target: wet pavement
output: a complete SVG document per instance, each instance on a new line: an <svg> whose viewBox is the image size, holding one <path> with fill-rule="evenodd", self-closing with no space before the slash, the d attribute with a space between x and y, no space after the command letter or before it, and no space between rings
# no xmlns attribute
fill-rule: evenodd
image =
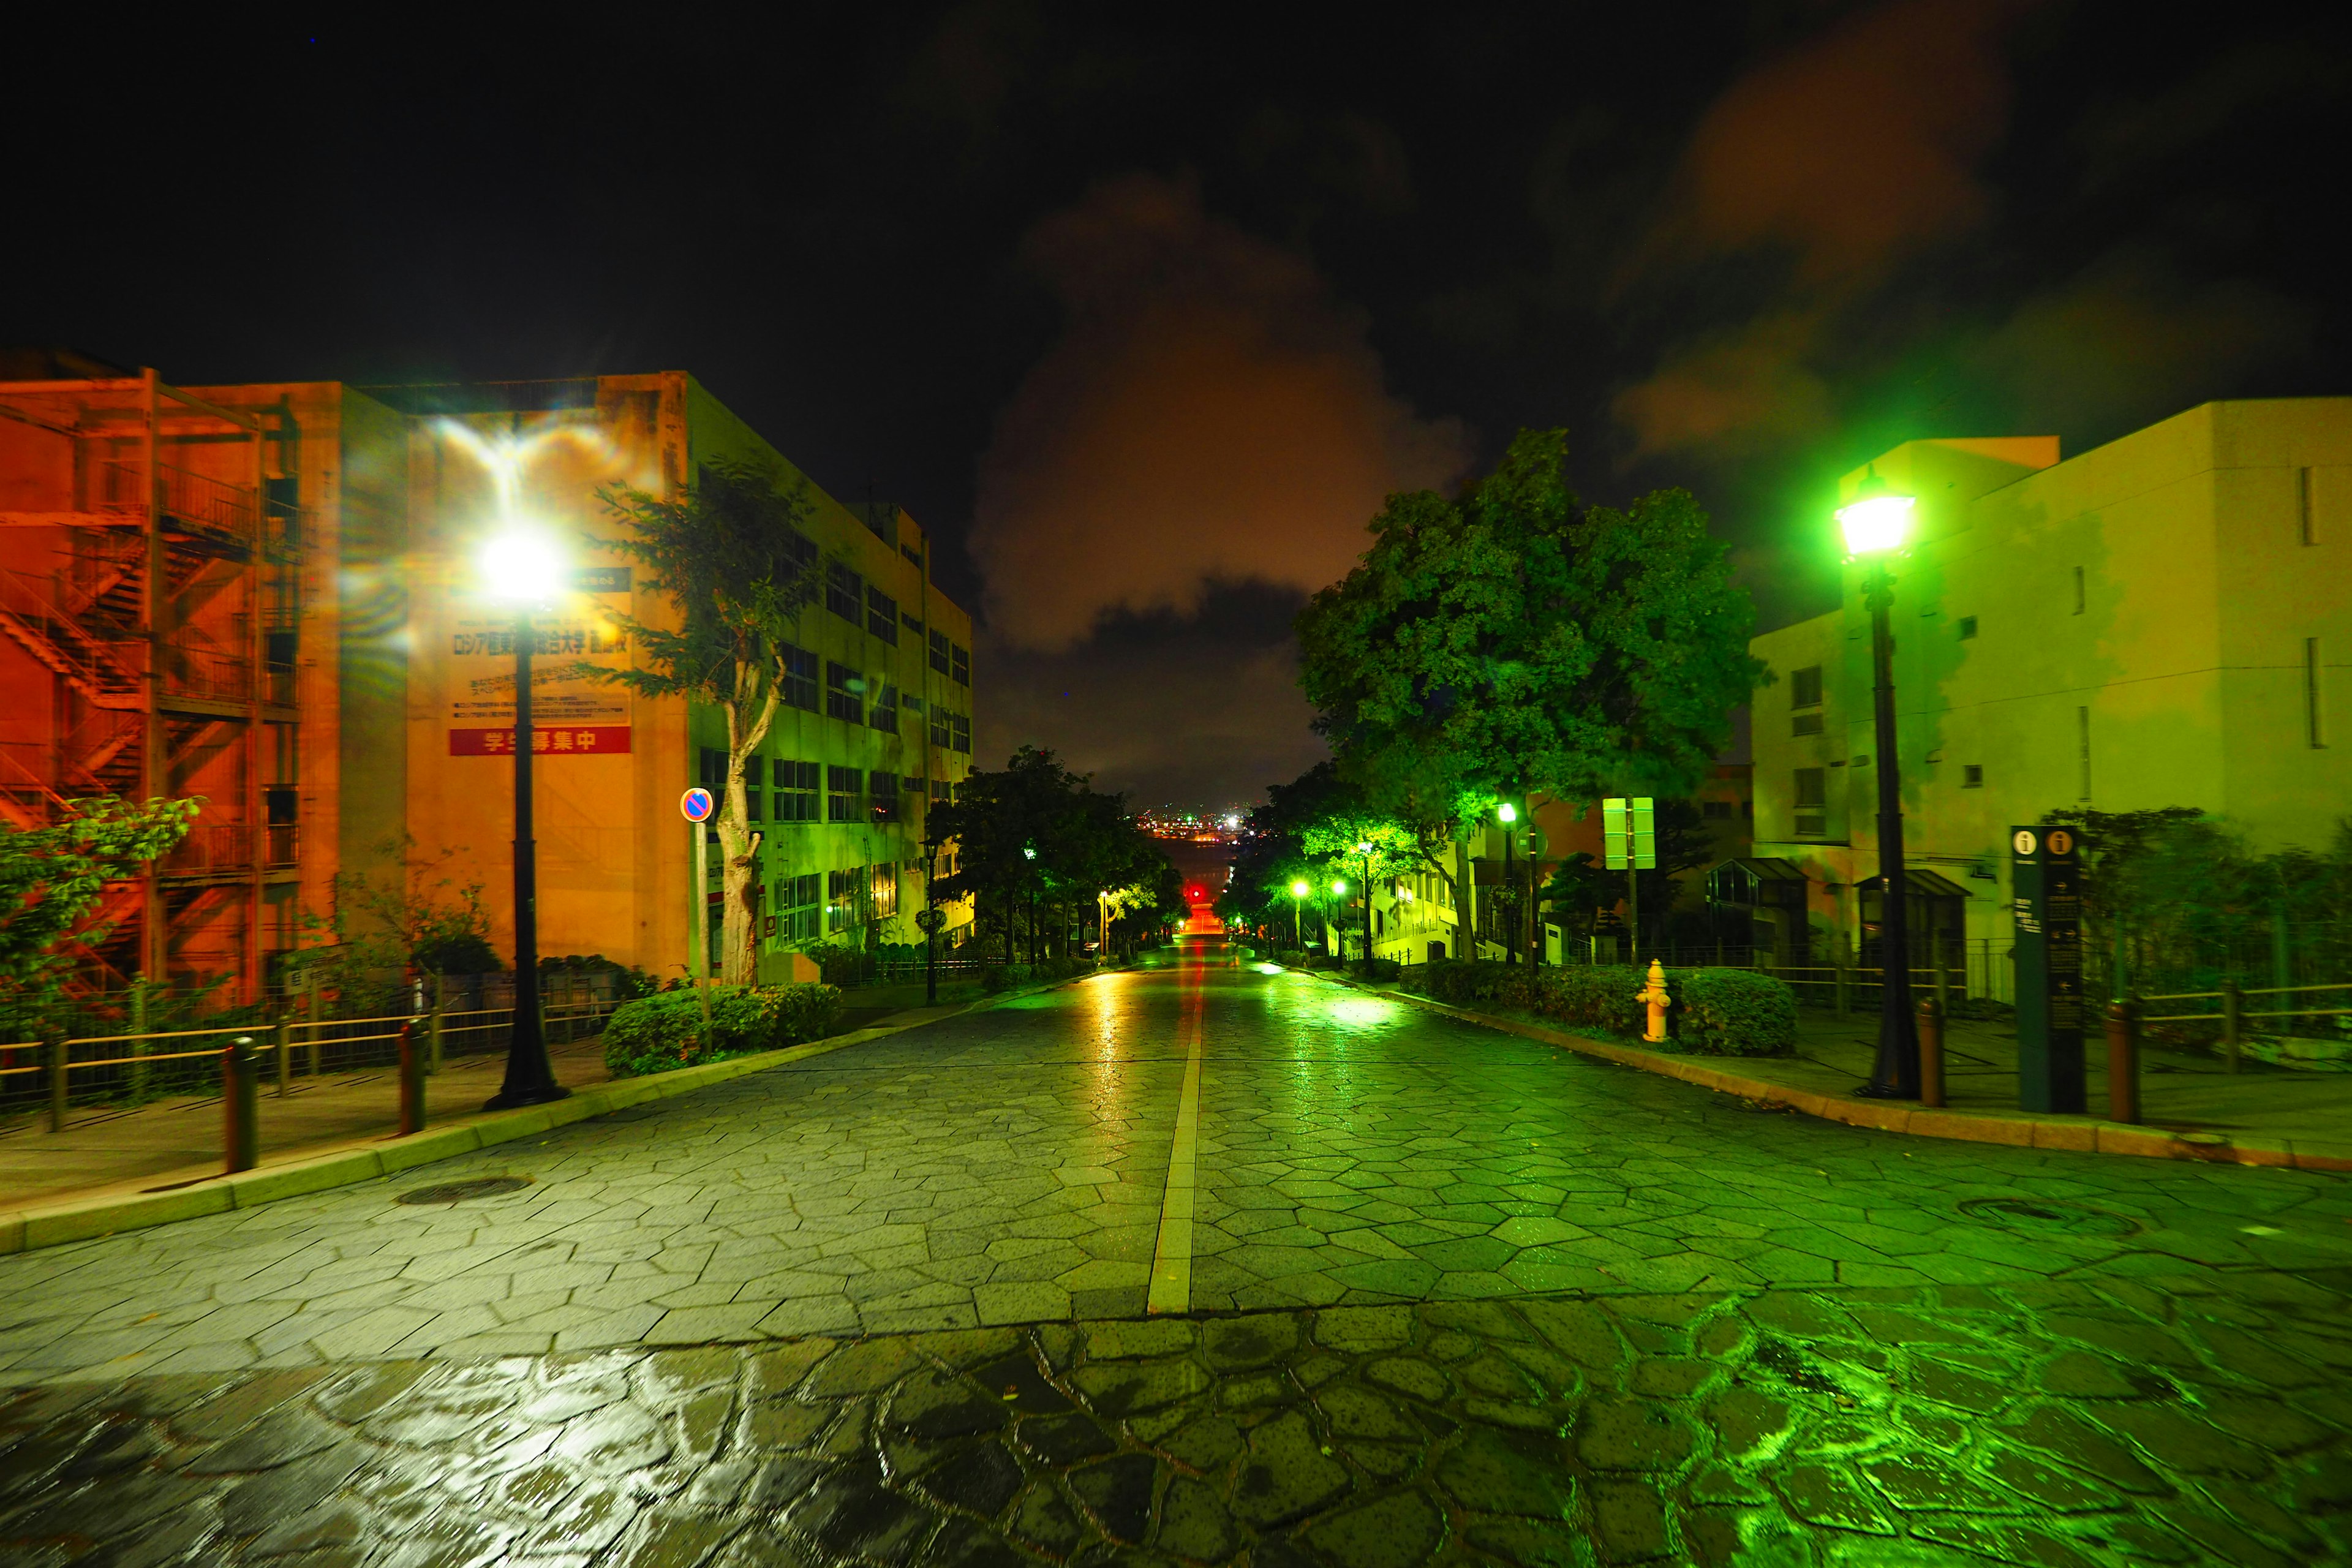
<svg viewBox="0 0 2352 1568"><path fill-rule="evenodd" d="M367 1185L0 1261L0 1539L8 1561L627 1563L1083 1561L1328 1563L2333 1563L2352 1554L2352 1187L2326 1174L1913 1141L1781 1114L1294 975L1190 966L1112 976ZM505 1193L419 1205L398 1194L498 1174L527 1179ZM1182 1315L1142 1316L1173 1279Z"/></svg>

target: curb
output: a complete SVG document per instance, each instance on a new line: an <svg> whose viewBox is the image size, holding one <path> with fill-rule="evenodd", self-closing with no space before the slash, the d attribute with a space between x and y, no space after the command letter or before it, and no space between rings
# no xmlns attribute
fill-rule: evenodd
<svg viewBox="0 0 2352 1568"><path fill-rule="evenodd" d="M338 1150L200 1181L173 1189L64 1202L0 1214L0 1255L33 1250L205 1215L237 1210L373 1179L654 1100L666 1099L961 1016L957 1013L902 1025L871 1026L808 1044L648 1076L606 1081L547 1105L479 1115L479 1119L379 1141L373 1146Z"/></svg>
<svg viewBox="0 0 2352 1568"><path fill-rule="evenodd" d="M2216 1133L2189 1132L2078 1117L2048 1120L2020 1113L1983 1113L1854 1100L1797 1089L1706 1065L1699 1058L1672 1057L1465 1009L1403 991L1381 990L1318 970L1293 971L1371 994L1389 997L1451 1017L1649 1072L1845 1124L1909 1135L2047 1150L2340 1173L2352 1171L2352 1142L2326 1144L2275 1139L2233 1140Z"/></svg>

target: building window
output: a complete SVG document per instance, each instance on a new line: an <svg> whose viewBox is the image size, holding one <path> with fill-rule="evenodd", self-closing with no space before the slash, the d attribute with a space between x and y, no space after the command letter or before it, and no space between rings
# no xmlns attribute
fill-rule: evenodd
<svg viewBox="0 0 2352 1568"><path fill-rule="evenodd" d="M2086 802L2092 800L2091 709L2086 706L2078 706L2077 710L2079 775L2079 798Z"/></svg>
<svg viewBox="0 0 2352 1568"><path fill-rule="evenodd" d="M929 660L931 669L945 676L950 672L950 640L945 633L934 630L929 634Z"/></svg>
<svg viewBox="0 0 2352 1568"><path fill-rule="evenodd" d="M904 628L912 633L919 639L923 637L925 631L924 623L909 611L901 611L901 622Z"/></svg>
<svg viewBox="0 0 2352 1568"><path fill-rule="evenodd" d="M898 639L898 611L896 600L869 584L866 589L866 626L868 632L888 644L895 646Z"/></svg>
<svg viewBox="0 0 2352 1568"><path fill-rule="evenodd" d="M968 649L961 646L951 645L950 675L953 680L960 684L970 686L970 657Z"/></svg>
<svg viewBox="0 0 2352 1568"><path fill-rule="evenodd" d="M2074 614L2080 615L2085 613L2086 605L2084 568L2079 565L2073 568Z"/></svg>
<svg viewBox="0 0 2352 1568"><path fill-rule="evenodd" d="M946 803L950 798L950 785L946 780L931 780L929 786L929 798L934 803Z"/></svg>
<svg viewBox="0 0 2352 1568"><path fill-rule="evenodd" d="M761 774L764 770L759 759L753 758L747 761L745 797L747 823L757 824L762 820L765 792L756 787Z"/></svg>
<svg viewBox="0 0 2352 1568"><path fill-rule="evenodd" d="M867 909L870 919L880 921L894 917L898 911L898 875L896 868L891 866L876 866L868 868L868 891Z"/></svg>
<svg viewBox="0 0 2352 1568"><path fill-rule="evenodd" d="M1792 716L1791 724L1791 737L1817 736L1822 733L1823 728L1822 712L1815 711L1799 713Z"/></svg>
<svg viewBox="0 0 2352 1568"><path fill-rule="evenodd" d="M873 821L878 826L896 820L898 814L898 775L890 772L877 771L871 773L868 786L870 809Z"/></svg>
<svg viewBox="0 0 2352 1568"><path fill-rule="evenodd" d="M1962 788L1981 788L1983 784L1983 767L1979 764L1964 764L1962 770Z"/></svg>
<svg viewBox="0 0 2352 1568"><path fill-rule="evenodd" d="M1709 799L1701 803L1703 819L1728 820L1732 816L1732 803L1728 801Z"/></svg>
<svg viewBox="0 0 2352 1568"><path fill-rule="evenodd" d="M813 822L820 820L818 796L821 786L821 767L817 763L780 760L773 763L773 779L777 790L773 820L779 823Z"/></svg>
<svg viewBox="0 0 2352 1568"><path fill-rule="evenodd" d="M827 820L834 823L854 823L860 820L860 798L864 784L864 774L858 768L836 766L827 767Z"/></svg>
<svg viewBox="0 0 2352 1568"><path fill-rule="evenodd" d="M841 933L863 923L866 897L865 868L859 867L826 872L825 925L828 934Z"/></svg>
<svg viewBox="0 0 2352 1568"><path fill-rule="evenodd" d="M970 718L964 715L950 715L952 736L950 748L957 752L967 755L971 754L972 748Z"/></svg>
<svg viewBox="0 0 2352 1568"><path fill-rule="evenodd" d="M865 716L863 700L864 682L850 668L833 661L826 661L826 713L831 717L862 724Z"/></svg>
<svg viewBox="0 0 2352 1568"><path fill-rule="evenodd" d="M813 573L818 563L820 552L814 542L798 530L787 529L782 553L784 560L797 574Z"/></svg>
<svg viewBox="0 0 2352 1568"><path fill-rule="evenodd" d="M844 564L834 563L827 566L825 596L827 610L855 626L863 625L864 583L859 574Z"/></svg>
<svg viewBox="0 0 2352 1568"><path fill-rule="evenodd" d="M1822 768L1801 768L1794 770L1795 806L1794 832L1798 837L1819 837L1826 835L1826 770Z"/></svg>
<svg viewBox="0 0 2352 1568"><path fill-rule="evenodd" d="M899 704L898 688L887 683L880 687L880 696L866 717L869 728L898 733L899 727Z"/></svg>
<svg viewBox="0 0 2352 1568"><path fill-rule="evenodd" d="M723 792L726 783L728 752L721 748L701 747L698 749L698 764L697 782L699 786L710 790L716 798Z"/></svg>
<svg viewBox="0 0 2352 1568"><path fill-rule="evenodd" d="M2324 668L2320 639L2315 637L2304 638L2304 680L2308 746L2321 749L2326 745L2325 726L2325 695L2323 684Z"/></svg>
<svg viewBox="0 0 2352 1568"><path fill-rule="evenodd" d="M778 658L781 668L780 700L786 706L813 712L818 710L818 661L816 654L787 643L778 645Z"/></svg>
<svg viewBox="0 0 2352 1568"><path fill-rule="evenodd" d="M952 745L952 731L950 713L934 704L929 715L929 732L930 744L935 748L947 749Z"/></svg>
<svg viewBox="0 0 2352 1568"><path fill-rule="evenodd" d="M787 943L809 943L819 940L823 934L824 874L811 873L781 879L775 887L775 907L779 916L779 939Z"/></svg>
<svg viewBox="0 0 2352 1568"><path fill-rule="evenodd" d="M1815 708L1822 704L1823 689L1822 666L1814 666L1792 670L1790 678L1791 706L1795 709Z"/></svg>
<svg viewBox="0 0 2352 1568"><path fill-rule="evenodd" d="M1958 622L1958 636L1962 640L1972 640L1978 636L1979 618L1971 616L1959 618Z"/></svg>

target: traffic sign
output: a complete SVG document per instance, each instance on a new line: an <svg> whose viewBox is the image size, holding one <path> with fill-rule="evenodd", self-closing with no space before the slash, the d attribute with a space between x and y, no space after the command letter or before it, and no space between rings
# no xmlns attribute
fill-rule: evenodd
<svg viewBox="0 0 2352 1568"><path fill-rule="evenodd" d="M680 799L680 809L687 821L698 823L706 821L712 816L715 806L714 797L709 789L698 786L686 791Z"/></svg>
<svg viewBox="0 0 2352 1568"><path fill-rule="evenodd" d="M1645 869L1656 868L1654 797L1610 797L1602 800L1605 869Z"/></svg>

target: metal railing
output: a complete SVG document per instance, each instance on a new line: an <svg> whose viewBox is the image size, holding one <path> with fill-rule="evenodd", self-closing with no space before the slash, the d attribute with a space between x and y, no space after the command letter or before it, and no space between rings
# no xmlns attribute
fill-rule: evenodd
<svg viewBox="0 0 2352 1568"><path fill-rule="evenodd" d="M185 1029L133 1032L0 1044L0 1115L45 1114L49 1132L63 1131L78 1108L110 1115L172 1100L210 1100L236 1095L240 1074L274 1082L276 1097L291 1096L299 1079L315 1083L340 1076L362 1084L389 1067L402 1067L402 1079L429 1078L448 1059L499 1055L510 1044L514 1009L511 1005L346 1018L282 1016L272 1022L242 1021ZM617 1001L584 998L542 1005L543 1033L551 1047L598 1035ZM403 1129L423 1125L421 1087L399 1095ZM235 1142L239 1118L230 1116L228 1170L243 1169ZM248 1108L244 1127L250 1143L258 1108Z"/></svg>
<svg viewBox="0 0 2352 1568"><path fill-rule="evenodd" d="M2218 1011L2169 1014L2137 1013L2140 1024L2219 1022L2222 1026L2220 1043L2230 1072L2239 1072L2243 1050L2246 1020L2270 1018L2302 1019L2352 1019L2352 1005L2291 1007L2249 1011L2243 1005L2244 998L2285 996L2321 992L2352 992L2352 983L2308 984L2252 988L2241 987L2233 981L2224 981L2218 990L2137 996L2129 999L2136 1010L2152 1003L2215 1002Z"/></svg>

